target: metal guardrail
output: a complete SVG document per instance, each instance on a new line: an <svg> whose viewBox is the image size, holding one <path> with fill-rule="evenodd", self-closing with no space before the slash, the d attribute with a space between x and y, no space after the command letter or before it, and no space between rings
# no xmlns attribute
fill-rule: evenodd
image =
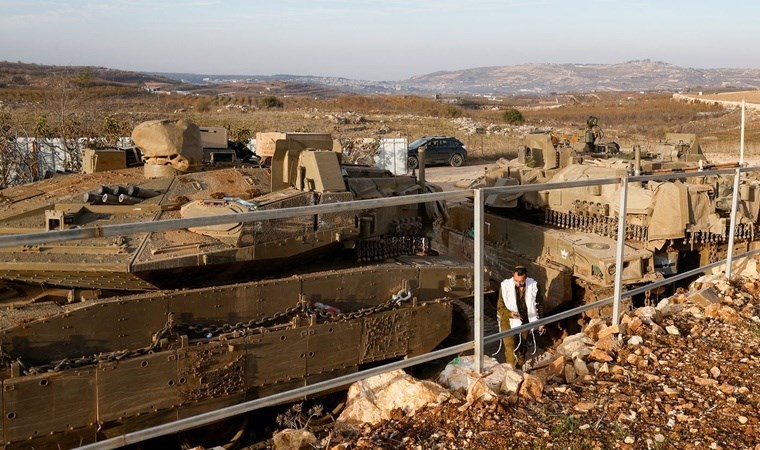
<svg viewBox="0 0 760 450"><path fill-rule="evenodd" d="M88 450L102 450L115 448L205 425L258 409L295 400L346 385L376 375L472 350L476 357L476 368L482 372L485 344L600 307L613 303L613 322L617 323L622 300L726 264L726 277L731 278L731 264L735 259L747 257L760 253L760 249L733 256L733 231L730 235L728 258L686 272L627 291L623 291L622 270L616 271L614 296L574 308L512 329L487 336L483 335L484 292L485 288L484 241L485 196L494 193L519 193L578 187L621 184L621 191L616 252L616 267L623 268L625 220L627 205L628 184L634 182L705 176L734 175L735 179L732 205L738 205L738 181L742 173L760 171L760 167L739 167L734 169L679 172L640 176L630 176L541 184L495 187L414 195L311 206L185 219L176 219L152 222L111 225L89 228L17 235L0 236L0 248L144 232L166 231L176 229L242 222L269 220L317 214L354 211L363 209L405 205L426 202L459 200L474 196L474 274L474 292L475 312L473 341L450 347L284 392L257 399L139 431L133 432L81 447ZM735 228L736 210L734 206L731 216L731 231Z"/></svg>

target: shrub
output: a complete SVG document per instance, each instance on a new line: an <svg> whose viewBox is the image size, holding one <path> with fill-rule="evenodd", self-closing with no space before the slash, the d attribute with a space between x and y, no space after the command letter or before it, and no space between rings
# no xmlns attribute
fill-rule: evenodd
<svg viewBox="0 0 760 450"><path fill-rule="evenodd" d="M274 108L282 108L284 105L282 101L278 98L274 96L266 96L259 101L261 106L269 109Z"/></svg>
<svg viewBox="0 0 760 450"><path fill-rule="evenodd" d="M502 116L504 121L510 124L520 124L524 122L524 118L521 112L515 108L510 108L505 110Z"/></svg>

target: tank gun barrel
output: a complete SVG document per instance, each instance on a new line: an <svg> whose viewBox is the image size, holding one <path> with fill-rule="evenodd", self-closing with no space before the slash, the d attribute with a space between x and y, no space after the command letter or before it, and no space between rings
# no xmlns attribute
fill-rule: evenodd
<svg viewBox="0 0 760 450"><path fill-rule="evenodd" d="M734 168L739 167L739 163L723 163L721 164L713 164L698 166L687 167L681 168L674 168L658 169L647 171L642 171L641 175L650 175L672 173L690 172L694 172L708 170L714 170Z"/></svg>

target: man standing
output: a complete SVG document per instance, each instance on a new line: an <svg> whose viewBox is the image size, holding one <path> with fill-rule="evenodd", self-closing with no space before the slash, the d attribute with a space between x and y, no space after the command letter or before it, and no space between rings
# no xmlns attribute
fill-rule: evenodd
<svg viewBox="0 0 760 450"><path fill-rule="evenodd" d="M512 278L505 279L501 284L499 298L497 307L501 332L514 328L529 322L533 322L539 319L539 314L537 300L538 286L535 280L527 276L527 269L519 264L514 270ZM528 331L521 334L505 337L503 341L506 362L516 368L521 367L524 362L524 354L528 344ZM538 327L539 334L544 334L545 330L543 326Z"/></svg>

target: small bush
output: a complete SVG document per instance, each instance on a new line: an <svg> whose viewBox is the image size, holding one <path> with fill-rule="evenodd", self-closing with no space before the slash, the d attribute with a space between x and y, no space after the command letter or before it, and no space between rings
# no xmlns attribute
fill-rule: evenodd
<svg viewBox="0 0 760 450"><path fill-rule="evenodd" d="M278 98L274 96L266 96L259 101L261 106L269 109L274 108L282 108L284 105L282 101Z"/></svg>
<svg viewBox="0 0 760 450"><path fill-rule="evenodd" d="M522 124L525 120L521 112L515 108L510 108L505 110L502 116L503 120L507 123L512 124Z"/></svg>

